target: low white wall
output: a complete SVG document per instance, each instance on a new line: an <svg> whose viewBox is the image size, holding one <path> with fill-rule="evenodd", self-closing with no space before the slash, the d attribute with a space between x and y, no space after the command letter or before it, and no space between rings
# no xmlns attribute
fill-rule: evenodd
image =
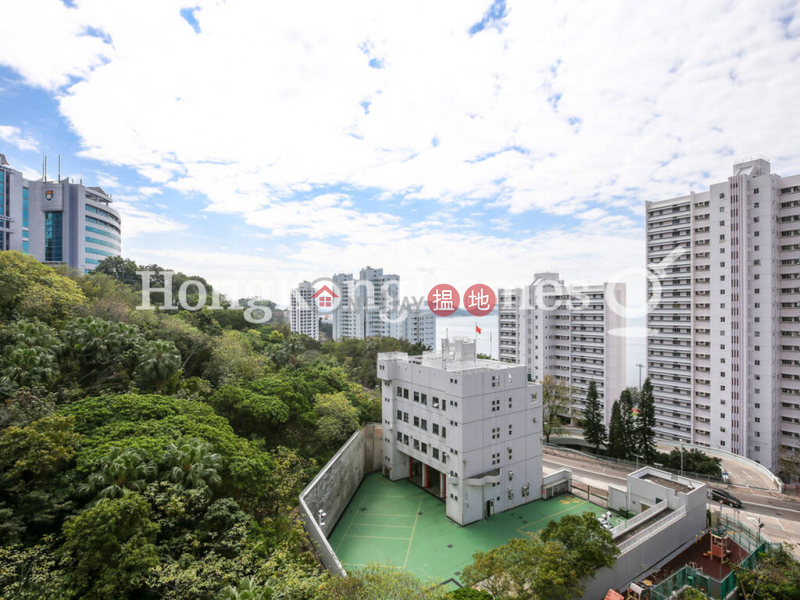
<svg viewBox="0 0 800 600"><path fill-rule="evenodd" d="M382 425L373 423L354 433L301 493L299 499L299 509L304 521L304 528L314 544L325 567L332 573L345 576L345 571L330 545L327 539L361 483L366 473L379 470L382 464ZM325 512L324 525L320 524L318 515L320 510Z"/></svg>

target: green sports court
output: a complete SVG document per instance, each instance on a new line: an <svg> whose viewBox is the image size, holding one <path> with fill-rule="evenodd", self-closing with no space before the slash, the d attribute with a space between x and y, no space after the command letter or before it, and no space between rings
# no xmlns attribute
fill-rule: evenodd
<svg viewBox="0 0 800 600"><path fill-rule="evenodd" d="M606 510L570 494L532 502L521 507L494 515L490 520L484 520L462 527L446 518L444 502L406 480L391 482L378 472L366 476L329 538L329 542L345 569L355 569L370 563L383 563L389 568L401 568L423 579L440 583L459 584L462 568L472 562L472 554L505 544L511 538L535 534L549 522L567 514L580 514L586 511L602 514Z"/></svg>

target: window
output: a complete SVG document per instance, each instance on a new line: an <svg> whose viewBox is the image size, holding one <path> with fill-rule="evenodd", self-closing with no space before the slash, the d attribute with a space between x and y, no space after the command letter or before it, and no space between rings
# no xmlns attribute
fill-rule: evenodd
<svg viewBox="0 0 800 600"><path fill-rule="evenodd" d="M427 420L423 419L421 421L421 429L427 431Z"/></svg>
<svg viewBox="0 0 800 600"><path fill-rule="evenodd" d="M402 388L399 386L397 386L396 396L402 396Z"/></svg>
<svg viewBox="0 0 800 600"><path fill-rule="evenodd" d="M446 438L446 427L443 426L441 429L441 436L444 438Z"/></svg>
<svg viewBox="0 0 800 600"><path fill-rule="evenodd" d="M403 436L403 440L405 445L409 445L409 436L405 434Z"/></svg>
<svg viewBox="0 0 800 600"><path fill-rule="evenodd" d="M413 443L413 447L415 450L419 450L420 448L420 444L419 440L415 439Z"/></svg>
<svg viewBox="0 0 800 600"><path fill-rule="evenodd" d="M409 414L406 412L404 412L403 415L403 421L406 423L410 422L409 421Z"/></svg>
<svg viewBox="0 0 800 600"><path fill-rule="evenodd" d="M403 388L403 398L408 399L409 397L409 393L408 389Z"/></svg>
<svg viewBox="0 0 800 600"><path fill-rule="evenodd" d="M439 449L437 448L432 448L431 452L434 459L439 459Z"/></svg>
<svg viewBox="0 0 800 600"><path fill-rule="evenodd" d="M423 393L422 395L421 393L421 402L423 405L427 405L427 395Z"/></svg>
<svg viewBox="0 0 800 600"><path fill-rule="evenodd" d="M63 216L61 212L47 212L45 215L45 262L63 262ZM97 253L106 254L98 250ZM91 250L87 248L87 251Z"/></svg>
<svg viewBox="0 0 800 600"><path fill-rule="evenodd" d="M397 434L397 440L398 442L402 442L402 438L403 434L402 433L398 431Z"/></svg>
<svg viewBox="0 0 800 600"><path fill-rule="evenodd" d="M439 426L437 423L433 423L432 426L432 433L438 435L439 433Z"/></svg>
<svg viewBox="0 0 800 600"><path fill-rule="evenodd" d="M427 445L426 443L422 443L421 446L421 452L425 454L427 454Z"/></svg>
<svg viewBox="0 0 800 600"><path fill-rule="evenodd" d="M420 425L420 421L419 417L415 416L413 419L413 424L415 427L419 427Z"/></svg>
<svg viewBox="0 0 800 600"><path fill-rule="evenodd" d="M420 402L420 393L415 391L413 394L413 398L414 402Z"/></svg>
<svg viewBox="0 0 800 600"><path fill-rule="evenodd" d="M754 189L753 193L756 194L760 193L759 192L759 188L754 188Z"/></svg>
<svg viewBox="0 0 800 600"><path fill-rule="evenodd" d="M440 406L439 398L437 397L432 397L432 407L435 408L439 408Z"/></svg>
<svg viewBox="0 0 800 600"><path fill-rule="evenodd" d="M403 414L401 410L397 410L397 420L402 420L403 416Z"/></svg>

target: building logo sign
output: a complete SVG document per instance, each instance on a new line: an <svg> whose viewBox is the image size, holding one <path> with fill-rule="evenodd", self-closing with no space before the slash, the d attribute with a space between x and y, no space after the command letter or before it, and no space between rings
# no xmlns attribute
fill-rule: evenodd
<svg viewBox="0 0 800 600"><path fill-rule="evenodd" d="M45 193L45 201L49 203L53 201L54 197L54 191L52 190L47 190Z"/></svg>

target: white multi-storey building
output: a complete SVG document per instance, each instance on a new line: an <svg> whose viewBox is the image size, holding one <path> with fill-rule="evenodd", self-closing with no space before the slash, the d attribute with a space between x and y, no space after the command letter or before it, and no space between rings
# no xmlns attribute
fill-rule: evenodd
<svg viewBox="0 0 800 600"><path fill-rule="evenodd" d="M436 317L429 310L407 310L399 305L399 276L392 274L385 274L382 268L373 268L368 266L361 270L357 279L350 274L335 274L332 279L336 286L341 299L339 307L332 314L333 339L338 340L346 338L363 339L370 337L393 337L399 339L405 339L413 343L422 343L431 348L435 348L436 332Z"/></svg>
<svg viewBox="0 0 800 600"><path fill-rule="evenodd" d="M419 311L413 310L408 311L402 324L403 330L402 338L414 344L420 343L431 350L435 349L436 335L436 316L430 310L420 309Z"/></svg>
<svg viewBox="0 0 800 600"><path fill-rule="evenodd" d="M427 352L420 356L410 356L405 353L381 353L378 357L378 376L382 381L384 439L383 444L383 473L392 480L407 478L445 500L447 516L461 526L540 498L542 491L542 418L541 386L527 382L526 367L477 358L474 342L463 340L442 340L442 353Z"/></svg>
<svg viewBox="0 0 800 600"><path fill-rule="evenodd" d="M562 381L573 390L572 400L566 416L576 423L581 420L590 381L595 381L600 401L604 407L606 423L610 421L612 405L625 388L626 366L625 325L624 308L626 299L626 286L620 283L608 283L585 286L566 286L557 273L536 273L532 284L524 288L500 289L498 313L499 360L525 365L532 381L541 381L547 375Z"/></svg>
<svg viewBox="0 0 800 600"><path fill-rule="evenodd" d="M316 300L313 298L315 291L310 282L304 281L299 284L297 288L292 289L290 293L289 316L290 328L292 332L309 336L316 340L319 340L319 314Z"/></svg>
<svg viewBox="0 0 800 600"><path fill-rule="evenodd" d="M800 175L782 177L771 173L768 160L756 157L734 165L733 175L723 182L711 185L709 190L672 199L647 203L647 265L654 275L648 283L648 297L653 307L648 317L648 374L654 386L658 435L664 438L720 448L755 459L771 469L777 468L780 451L800 447Z"/></svg>

